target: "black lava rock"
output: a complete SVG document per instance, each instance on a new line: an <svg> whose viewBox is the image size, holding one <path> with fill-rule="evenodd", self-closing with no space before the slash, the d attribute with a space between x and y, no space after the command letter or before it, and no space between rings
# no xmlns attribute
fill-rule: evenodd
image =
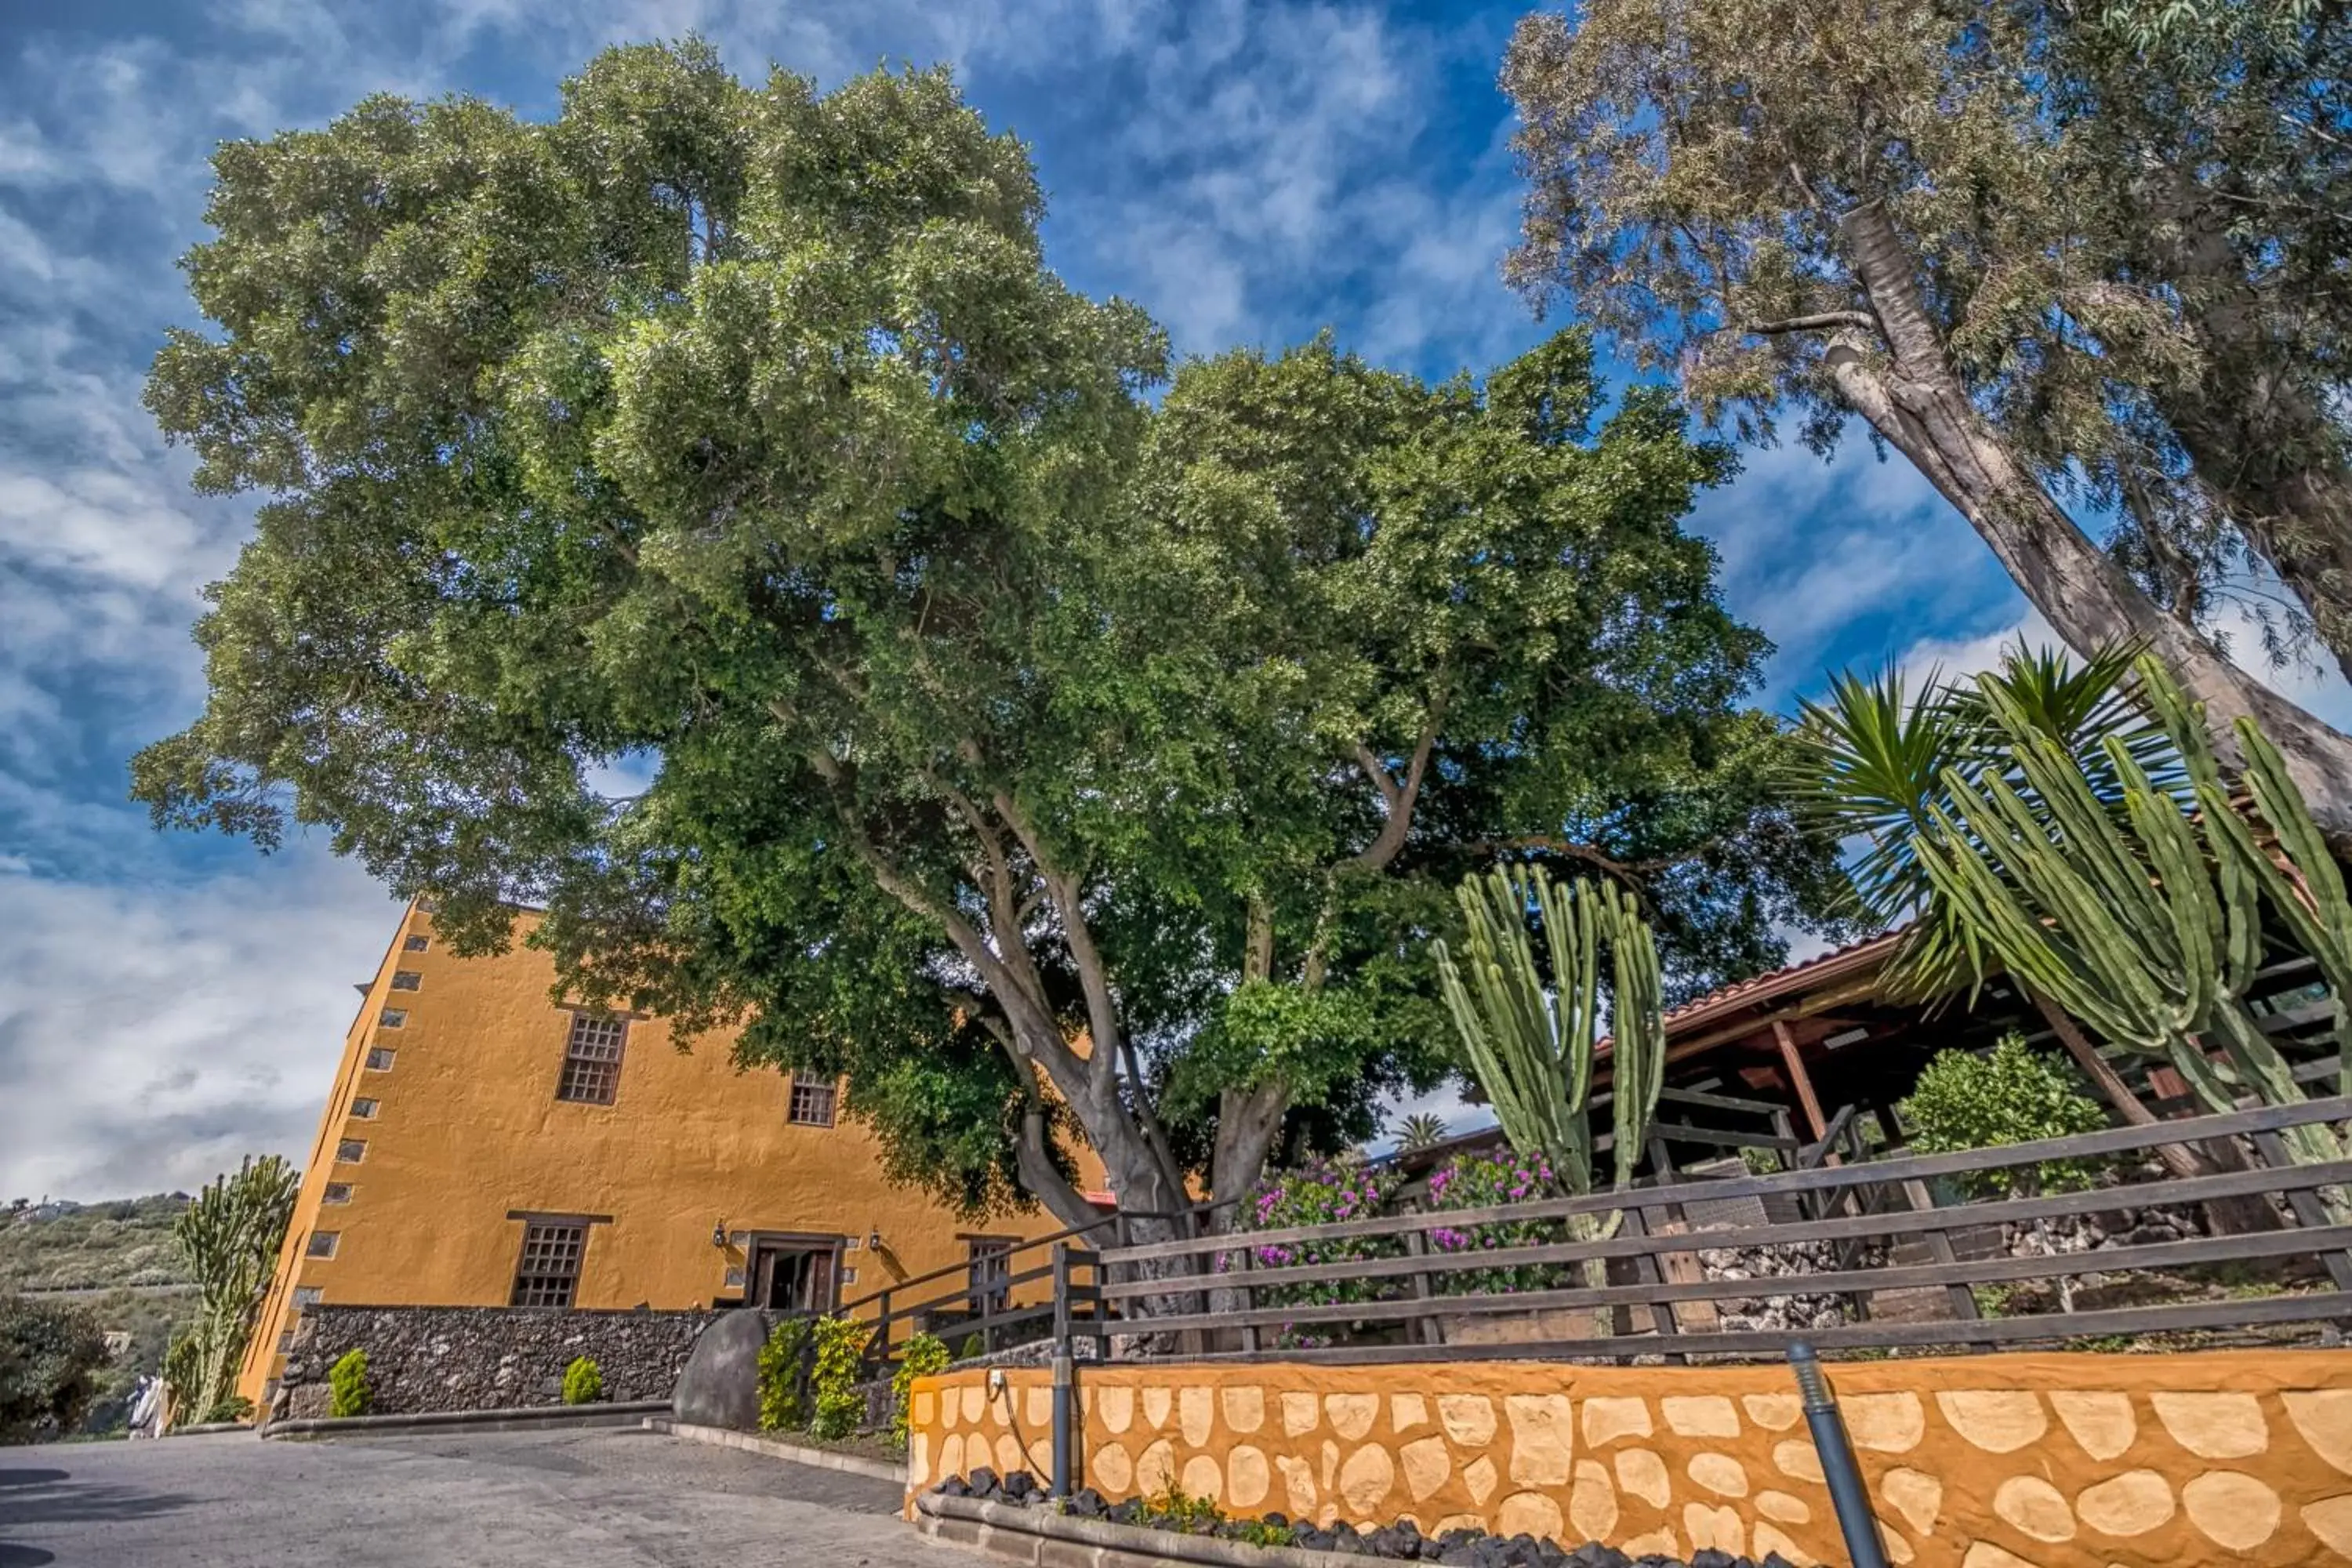
<svg viewBox="0 0 2352 1568"><path fill-rule="evenodd" d="M1613 1547L1595 1542L1585 1543L1568 1553L1566 1559L1572 1568L1629 1568L1632 1561L1625 1553Z"/></svg>
<svg viewBox="0 0 2352 1568"><path fill-rule="evenodd" d="M985 1500L996 1495L1000 1483L995 1472L990 1467L981 1466L971 1469L966 1477L970 1496Z"/></svg>
<svg viewBox="0 0 2352 1568"><path fill-rule="evenodd" d="M1730 1553L1720 1549L1704 1548L1693 1554L1689 1561L1690 1568L1734 1568L1738 1560Z"/></svg>
<svg viewBox="0 0 2352 1568"><path fill-rule="evenodd" d="M1092 1518L1100 1517L1107 1512L1108 1505L1099 1493L1092 1488L1083 1488L1067 1499L1066 1512L1076 1516Z"/></svg>
<svg viewBox="0 0 2352 1568"><path fill-rule="evenodd" d="M1007 1500L1016 1501L1024 1500L1039 1490L1034 1477L1024 1471L1015 1471L1003 1478L1001 1489Z"/></svg>
<svg viewBox="0 0 2352 1568"><path fill-rule="evenodd" d="M956 1497L969 1496L971 1491L969 1484L961 1477L950 1476L938 1484L933 1489L939 1495Z"/></svg>
<svg viewBox="0 0 2352 1568"><path fill-rule="evenodd" d="M1141 1500L1130 1499L1112 1506L1107 1517L1113 1522L1127 1525L1137 1524L1143 1511Z"/></svg>

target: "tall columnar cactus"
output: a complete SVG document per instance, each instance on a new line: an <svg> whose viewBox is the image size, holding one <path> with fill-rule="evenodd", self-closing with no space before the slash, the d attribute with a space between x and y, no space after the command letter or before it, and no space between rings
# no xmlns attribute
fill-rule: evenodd
<svg viewBox="0 0 2352 1568"><path fill-rule="evenodd" d="M2105 799L2076 760L1992 680L1979 683L2010 767L1943 773L1946 800L1934 805L1916 849L1937 892L2011 973L2124 1047L2170 1062L2210 1108L2226 1109L2249 1090L2269 1104L2303 1100L2290 1070L2242 1001L2260 963L2263 896L2305 940L2333 951L2322 963L2333 987L2349 972L2340 879L2326 857L2293 879L2265 853L2231 804L2198 717L2161 668L2144 660L2137 670L2145 696L2178 747L2199 812L2154 783L2119 735L2102 742L2115 790ZM2259 805L2289 856L2309 856L2319 840L2260 731L2242 726ZM2314 1126L2289 1135L2294 1156L2306 1162L2341 1158L2341 1144L2330 1131ZM2319 895L2305 904L2297 883Z"/></svg>
<svg viewBox="0 0 2352 1568"><path fill-rule="evenodd" d="M1631 895L1619 886L1579 879L1557 885L1542 868L1508 867L1465 880L1457 890L1466 926L1462 964L1441 939L1433 947L1443 993L1468 1067L1494 1106L1506 1135L1519 1153L1542 1155L1568 1191L1580 1194L1593 1190L1593 1148L1587 1114L1602 1025L1601 966L1609 963L1613 1187L1630 1187L1662 1086L1664 1049L1661 984L1654 935ZM1528 926L1530 913L1540 922L1549 957L1550 985L1538 968ZM1598 1235L1614 1231L1614 1217L1602 1226L1581 1227Z"/></svg>
<svg viewBox="0 0 2352 1568"><path fill-rule="evenodd" d="M247 1158L235 1176L224 1175L206 1186L174 1223L174 1240L199 1293L198 1316L170 1349L163 1370L174 1422L205 1422L235 1417L235 1382L294 1207L299 1176L282 1157Z"/></svg>

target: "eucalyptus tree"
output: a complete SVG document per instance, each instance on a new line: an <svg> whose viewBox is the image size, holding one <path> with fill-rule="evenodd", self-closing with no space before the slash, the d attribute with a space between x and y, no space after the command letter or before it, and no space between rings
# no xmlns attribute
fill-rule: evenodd
<svg viewBox="0 0 2352 1568"><path fill-rule="evenodd" d="M1604 420L1588 345L1567 334L1487 380L1428 386L1317 344L1274 357L1236 353L1169 370L1162 335L1135 307L1076 295L1044 265L1033 169L937 72L862 76L826 94L784 72L750 89L697 44L608 51L566 85L557 118L534 124L476 100L369 100L328 127L220 149L208 240L186 266L214 333L176 332L155 363L149 401L213 491L263 491L257 531L197 628L211 681L203 716L138 758L134 785L161 822L279 838L309 824L404 893L429 894L459 952L499 947L528 901L568 994L667 1013L688 1033L734 1026L741 1058L849 1076L848 1110L877 1130L891 1172L975 1209L1033 1194L1071 1224L1097 1217L1070 1178L1068 1131L1097 1151L1123 1210L1170 1212L1198 1172L1219 1194L1244 1189L1286 1125L1367 1117L1376 1089L1434 1069L1417 1047L1435 1012L1420 942L1447 918L1450 878L1497 854L1601 867L1654 906L1672 983L1698 987L1778 958L1771 925L1816 910L1835 869L1775 799L1782 729L1742 706L1767 646L1718 604L1710 553L1677 520L1731 465L1656 393L1635 393Z"/></svg>
<svg viewBox="0 0 2352 1568"><path fill-rule="evenodd" d="M2051 626L2082 652L2128 642L2150 647L2210 713L2225 762L2237 766L2233 720L2258 718L2332 838L2352 838L2352 741L2237 668L2210 637L2214 569L2242 546L2283 576L2340 664L2352 649L2352 574L2347 576L2340 273L2346 25L2339 6L2300 7L2294 26L2183 26L2137 38L2099 14L2058 3L1955 7L1934 1L1595 0L1570 18L1540 14L1519 25L1502 77L1523 121L1516 142L1532 185L1509 275L1539 300L1561 298L1643 365L1674 370L1702 411L1767 440L1791 416L1805 441L1826 452L1853 416L1907 459L1970 521ZM2120 514L2130 531L2120 561L2095 544L2064 502Z"/></svg>

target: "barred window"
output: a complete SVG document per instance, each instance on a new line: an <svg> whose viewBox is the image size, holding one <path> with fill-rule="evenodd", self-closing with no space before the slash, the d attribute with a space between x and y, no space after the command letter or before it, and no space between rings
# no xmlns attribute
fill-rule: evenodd
<svg viewBox="0 0 2352 1568"><path fill-rule="evenodd" d="M833 1083L808 1081L795 1076L791 1086L787 1121L794 1124L824 1127L834 1126L835 1118L835 1089Z"/></svg>
<svg viewBox="0 0 2352 1568"><path fill-rule="evenodd" d="M614 1100L626 1030L625 1019L574 1013L556 1096L557 1100L611 1105Z"/></svg>
<svg viewBox="0 0 2352 1568"><path fill-rule="evenodd" d="M313 1258L329 1259L336 1256L341 1233L330 1231L314 1231L309 1237L305 1256Z"/></svg>
<svg viewBox="0 0 2352 1568"><path fill-rule="evenodd" d="M293 1303L298 1309L310 1307L320 1304L323 1299L323 1288L312 1286L301 1286L296 1288L293 1293Z"/></svg>
<svg viewBox="0 0 2352 1568"><path fill-rule="evenodd" d="M377 1116L381 1104L376 1099L362 1097L352 1100L350 1115L357 1119L373 1119Z"/></svg>
<svg viewBox="0 0 2352 1568"><path fill-rule="evenodd" d="M369 1071L389 1071L394 1067L397 1053L391 1047L373 1047L368 1052L365 1065Z"/></svg>
<svg viewBox="0 0 2352 1568"><path fill-rule="evenodd" d="M572 1306L585 1245L586 1225L580 1222L527 1221L510 1304L517 1307L567 1308Z"/></svg>
<svg viewBox="0 0 2352 1568"><path fill-rule="evenodd" d="M341 1183L331 1183L324 1187L321 1203L328 1205L342 1205L351 1203L353 1190L352 1184Z"/></svg>
<svg viewBox="0 0 2352 1568"><path fill-rule="evenodd" d="M415 992L421 988L421 972L397 971L392 980L391 990Z"/></svg>
<svg viewBox="0 0 2352 1568"><path fill-rule="evenodd" d="M364 1140L346 1139L339 1142L335 1156L337 1163L360 1163L364 1157L367 1145Z"/></svg>
<svg viewBox="0 0 2352 1568"><path fill-rule="evenodd" d="M380 1013L379 1026L387 1029L397 1029L404 1027L406 1014L404 1009L387 1007Z"/></svg>
<svg viewBox="0 0 2352 1568"><path fill-rule="evenodd" d="M430 940L427 936L421 934L411 934L404 939L404 951L413 952L425 952L429 949Z"/></svg>

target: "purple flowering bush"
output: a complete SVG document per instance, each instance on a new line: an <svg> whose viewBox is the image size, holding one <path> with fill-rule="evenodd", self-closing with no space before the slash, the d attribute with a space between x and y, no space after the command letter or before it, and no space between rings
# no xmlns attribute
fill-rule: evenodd
<svg viewBox="0 0 2352 1568"><path fill-rule="evenodd" d="M1543 1156L1523 1156L1506 1150L1492 1154L1461 1153L1432 1173L1429 1184L1429 1208L1433 1212L1475 1209L1558 1196L1561 1190ZM1566 1221L1551 1219L1433 1227L1427 1233L1432 1251L1465 1260L1476 1253L1509 1247L1553 1244L1568 1239ZM1433 1287L1444 1294L1503 1294L1544 1289L1575 1283L1572 1265L1553 1264L1459 1270L1433 1277Z"/></svg>
<svg viewBox="0 0 2352 1568"><path fill-rule="evenodd" d="M1256 1233L1379 1217L1389 1213L1396 1184L1394 1173L1381 1169L1318 1161L1303 1167L1268 1174L1244 1207L1239 1228ZM1402 1255L1400 1237L1367 1237L1295 1242L1251 1244L1250 1268L1264 1270ZM1401 1279L1257 1286L1255 1295L1261 1307L1370 1301L1402 1292ZM1340 1325L1314 1324L1283 1331L1284 1343L1297 1345L1328 1342L1328 1330Z"/></svg>

